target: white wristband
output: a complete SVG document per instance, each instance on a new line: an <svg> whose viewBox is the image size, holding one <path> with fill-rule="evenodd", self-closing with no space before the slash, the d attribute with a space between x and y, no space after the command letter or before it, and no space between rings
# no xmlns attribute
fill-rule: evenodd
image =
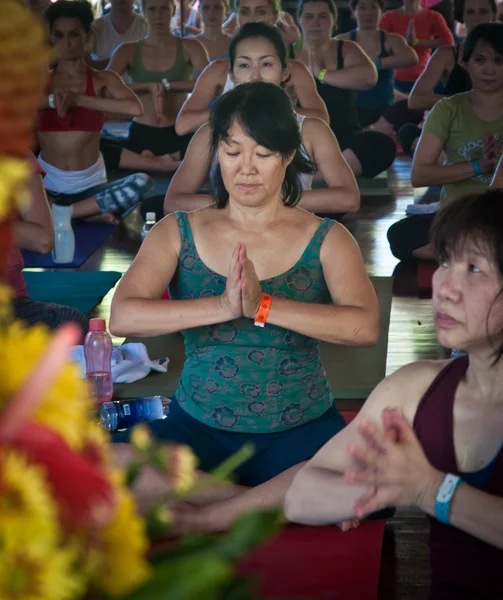
<svg viewBox="0 0 503 600"><path fill-rule="evenodd" d="M171 87L171 85L169 81L165 78L163 80L162 78L162 83L166 91L170 91Z"/></svg>
<svg viewBox="0 0 503 600"><path fill-rule="evenodd" d="M55 94L53 93L48 96L48 104L51 109L55 109L56 107L55 98Z"/></svg>

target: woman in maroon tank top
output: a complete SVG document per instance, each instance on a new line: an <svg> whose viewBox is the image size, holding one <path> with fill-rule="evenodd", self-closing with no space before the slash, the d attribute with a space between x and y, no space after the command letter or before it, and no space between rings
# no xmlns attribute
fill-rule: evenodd
<svg viewBox="0 0 503 600"><path fill-rule="evenodd" d="M431 600L503 599L503 329L503 191L494 189L481 195L471 195L451 202L437 214L433 232L433 242L440 265L433 278L433 309L437 339L443 346L464 349L467 355L452 361L422 361L403 367L386 379L375 389L354 421L325 445L296 476L286 498L285 512L289 519L307 524L344 523L346 528L360 518L388 506L413 505L426 512L430 518L430 556L432 571Z"/></svg>

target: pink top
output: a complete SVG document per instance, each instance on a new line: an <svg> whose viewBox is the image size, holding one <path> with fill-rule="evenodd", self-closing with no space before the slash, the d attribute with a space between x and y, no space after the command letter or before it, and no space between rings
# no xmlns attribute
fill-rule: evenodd
<svg viewBox="0 0 503 600"><path fill-rule="evenodd" d="M14 247L11 251L7 267L7 282L12 287L16 298L27 298L28 296L26 285L23 275L24 261L20 250L18 247ZM34 173L39 173L44 177L45 173L32 153L27 157L31 164Z"/></svg>
<svg viewBox="0 0 503 600"><path fill-rule="evenodd" d="M405 37L410 21L414 21L415 30L417 39L422 40L429 40L438 39L440 46L454 46L454 39L442 15L435 11L425 9L414 15L403 13L400 9L387 11L383 14L379 24L379 28L390 33L396 33ZM409 82L413 82L417 80L424 70L432 52L432 48L417 46L414 47L419 59L418 63L411 67L396 69L395 74L395 79L399 81Z"/></svg>

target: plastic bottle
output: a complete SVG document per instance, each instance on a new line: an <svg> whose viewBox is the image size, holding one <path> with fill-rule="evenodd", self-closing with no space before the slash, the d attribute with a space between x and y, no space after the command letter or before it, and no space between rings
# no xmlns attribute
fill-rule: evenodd
<svg viewBox="0 0 503 600"><path fill-rule="evenodd" d="M156 216L155 212L147 212L146 215L146 219L141 231L141 237L142 241L145 239L149 231L153 228L156 223Z"/></svg>
<svg viewBox="0 0 503 600"><path fill-rule="evenodd" d="M143 421L152 421L165 418L168 413L170 400L161 396L154 396L131 400L108 402L103 403L100 407L100 421L105 430L112 432L118 429L123 429L131 427L136 424Z"/></svg>
<svg viewBox="0 0 503 600"><path fill-rule="evenodd" d="M93 397L100 403L107 402L111 400L113 393L113 384L111 370L111 360L113 347L110 336L106 330L106 323L104 319L91 319L89 325L89 330L84 342L84 350L86 362L86 376L88 381L92 383Z"/></svg>
<svg viewBox="0 0 503 600"><path fill-rule="evenodd" d="M72 207L53 204L51 210L54 227L54 247L52 253L52 258L55 263L70 263L74 260L75 246L75 238L71 223L72 211Z"/></svg>

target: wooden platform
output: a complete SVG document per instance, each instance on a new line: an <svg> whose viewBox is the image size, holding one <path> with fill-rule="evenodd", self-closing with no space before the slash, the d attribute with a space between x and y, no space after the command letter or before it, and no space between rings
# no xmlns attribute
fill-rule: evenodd
<svg viewBox="0 0 503 600"><path fill-rule="evenodd" d="M426 600L428 595L429 575L426 517L416 510L399 510L393 520L388 524L384 540L383 560L381 571L379 600ZM405 216L405 206L414 202L414 192L410 183L410 159L399 157L387 175L387 184L393 193L389 198L378 195L364 195L360 213L346 217L344 223L359 242L369 274L377 276L390 276L395 270L397 261L391 254L386 236L389 226ZM430 300L422 300L417 297L415 273L403 268L395 272L394 294L392 307L386 370L388 374L408 363L419 359L442 358L446 356L446 351L439 347L435 340ZM134 213L113 235L106 244L85 263L83 269L100 269L114 271L125 271L139 248L141 223ZM108 294L94 316L108 318L112 294ZM347 400L339 404L342 409L351 410L360 408L357 400Z"/></svg>

